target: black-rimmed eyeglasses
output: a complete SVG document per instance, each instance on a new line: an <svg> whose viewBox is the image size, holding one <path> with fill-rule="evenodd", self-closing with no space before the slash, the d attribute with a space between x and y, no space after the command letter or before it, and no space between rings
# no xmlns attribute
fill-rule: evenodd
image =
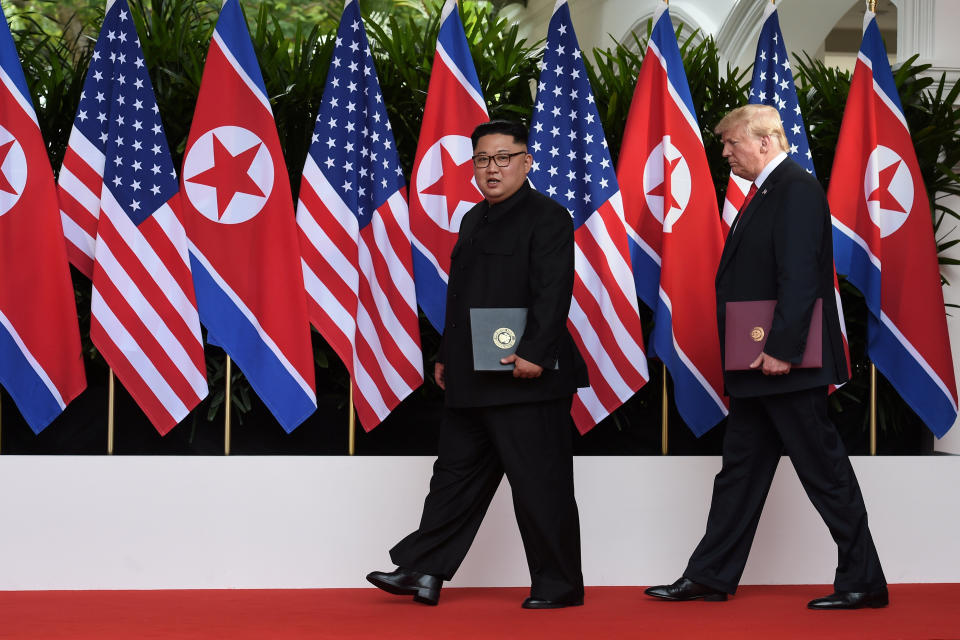
<svg viewBox="0 0 960 640"><path fill-rule="evenodd" d="M498 153L491 156L483 154L481 155L472 156L473 163L475 167L480 169L488 167L492 158L497 166L503 168L509 166L510 163L513 157L527 153L527 151L520 151L512 153Z"/></svg>

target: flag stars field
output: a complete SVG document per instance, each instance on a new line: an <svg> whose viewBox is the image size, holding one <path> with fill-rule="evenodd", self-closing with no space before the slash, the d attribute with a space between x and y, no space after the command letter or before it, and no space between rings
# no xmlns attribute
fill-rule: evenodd
<svg viewBox="0 0 960 640"><path fill-rule="evenodd" d="M297 212L303 268L311 320L349 369L360 422L369 431L423 379L419 366L420 354L406 207L401 193L405 187L365 33L361 28L357 2L348 2L338 30L334 58L338 62L330 67L311 146L304 169ZM359 89L365 99L355 102Z"/></svg>
<svg viewBox="0 0 960 640"><path fill-rule="evenodd" d="M576 281L568 326L587 362L592 386L577 393L572 412L577 427L584 433L646 382L647 374L642 346L634 340L641 333L635 293L630 276L622 214L612 205L618 190L603 132L570 20L569 7L561 1L554 9L542 64L529 143L535 163L530 179L535 187L567 208L574 221L576 249Z"/></svg>

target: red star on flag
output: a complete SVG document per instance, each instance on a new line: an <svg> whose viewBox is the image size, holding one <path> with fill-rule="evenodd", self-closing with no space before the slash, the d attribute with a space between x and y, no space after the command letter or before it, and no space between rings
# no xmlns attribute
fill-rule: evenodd
<svg viewBox="0 0 960 640"><path fill-rule="evenodd" d="M673 160L668 160L669 164L668 171L665 172L665 179L659 184L649 191L646 195L660 196L664 196L665 200L664 207L665 212L669 211L674 208L681 208L679 204L674 197L672 191L669 187L672 175L676 167L683 158L679 157Z"/></svg>
<svg viewBox="0 0 960 640"><path fill-rule="evenodd" d="M894 196L890 193L889 188L897 171L902 163L902 161L897 161L886 168L880 171L880 186L872 192L868 198L868 201L878 201L881 209L899 212L906 213L902 206Z"/></svg>
<svg viewBox="0 0 960 640"><path fill-rule="evenodd" d="M209 186L215 188L217 193L217 201L218 219L221 219L227 207L236 193L244 193L264 197L266 196L250 176L248 172L261 145L257 144L235 156L231 154L214 134L213 138L214 156L214 165L208 169L197 174L187 180L193 183Z"/></svg>
<svg viewBox="0 0 960 640"><path fill-rule="evenodd" d="M473 182L474 172L471 158L461 164L457 163L445 148L441 145L442 174L436 182L422 190L422 194L445 196L448 216L448 225L451 220L460 202L465 201L473 204L478 201L479 191Z"/></svg>
<svg viewBox="0 0 960 640"><path fill-rule="evenodd" d="M10 183L4 173L0 170L0 191L6 192L14 195L18 195L16 191ZM6 158L15 140L11 140L0 146L0 165L1 167L6 160Z"/></svg>

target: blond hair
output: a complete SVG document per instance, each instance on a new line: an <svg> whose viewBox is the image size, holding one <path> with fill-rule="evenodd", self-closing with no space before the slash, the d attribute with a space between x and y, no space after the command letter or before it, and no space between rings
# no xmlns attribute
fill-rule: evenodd
<svg viewBox="0 0 960 640"><path fill-rule="evenodd" d="M774 107L767 105L749 104L737 108L727 113L715 127L714 132L721 136L726 132L742 124L746 125L748 132L757 137L767 136L777 141L781 151L789 150L789 146L779 113Z"/></svg>

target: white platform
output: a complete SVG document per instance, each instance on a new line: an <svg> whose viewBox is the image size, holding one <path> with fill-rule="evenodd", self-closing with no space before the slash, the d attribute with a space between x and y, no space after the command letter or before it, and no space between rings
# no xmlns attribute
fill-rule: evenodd
<svg viewBox="0 0 960 640"><path fill-rule="evenodd" d="M363 577L369 570L391 568L386 549L417 525L431 469L432 457L45 457L4 455L0 457L0 590L51 589L273 588L368 586ZM581 517L584 575L588 585L655 584L677 578L704 528L712 482L720 463L717 457L583 457L576 459L576 485ZM960 582L957 535L960 525L960 457L858 457L853 460L868 506L871 526L889 582ZM744 584L831 583L836 559L835 545L806 498L787 459L782 460L744 577ZM506 484L502 485L474 545L451 586L517 586L530 584Z"/></svg>

